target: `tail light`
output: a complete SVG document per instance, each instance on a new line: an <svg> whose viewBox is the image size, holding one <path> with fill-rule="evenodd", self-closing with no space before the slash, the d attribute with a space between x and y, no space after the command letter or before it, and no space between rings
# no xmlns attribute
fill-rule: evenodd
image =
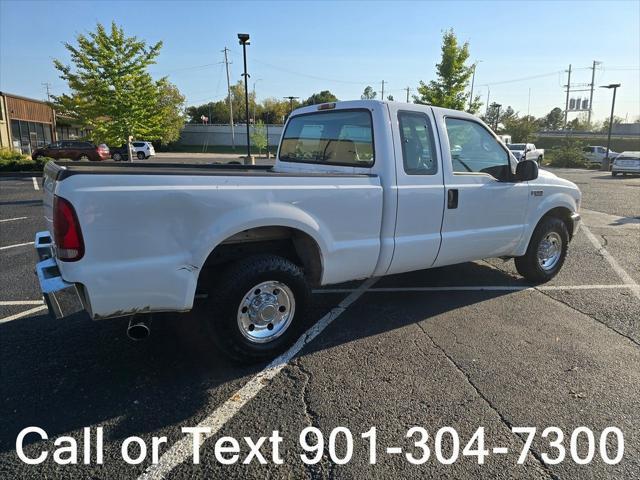
<svg viewBox="0 0 640 480"><path fill-rule="evenodd" d="M75 210L69 201L55 195L54 200L53 225L54 223L54 236L58 259L65 261L78 261L84 256L84 244L79 222Z"/></svg>

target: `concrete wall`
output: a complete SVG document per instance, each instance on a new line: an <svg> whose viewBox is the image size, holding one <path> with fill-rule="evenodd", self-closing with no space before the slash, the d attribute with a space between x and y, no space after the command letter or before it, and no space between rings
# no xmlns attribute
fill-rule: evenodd
<svg viewBox="0 0 640 480"><path fill-rule="evenodd" d="M188 146L232 146L231 125L216 125L186 124L180 135L178 144ZM268 137L270 146L278 145L283 128L283 125L268 125ZM239 145L243 146L247 144L246 135L246 125L236 125L234 128L235 145ZM253 126L249 129L253 132Z"/></svg>

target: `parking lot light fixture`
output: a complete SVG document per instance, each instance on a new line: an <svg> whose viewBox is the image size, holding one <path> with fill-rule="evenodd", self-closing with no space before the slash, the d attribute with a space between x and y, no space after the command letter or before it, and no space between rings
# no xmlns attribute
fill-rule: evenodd
<svg viewBox="0 0 640 480"><path fill-rule="evenodd" d="M605 171L609 171L610 161L609 156L611 137L614 114L615 103L617 88L621 86L621 84L612 84L600 86L602 88L613 89L613 93L611 111L608 132L607 144L606 148L605 157L602 162L601 170Z"/></svg>
<svg viewBox="0 0 640 480"><path fill-rule="evenodd" d="M248 84L247 61L246 52L246 46L251 43L249 34L243 33L239 33L238 35L239 42L243 48L243 53L244 71L243 75L244 79L245 95L245 113L246 125L247 147L247 155L245 160L245 164L253 164L253 159L251 153L249 118L249 107Z"/></svg>

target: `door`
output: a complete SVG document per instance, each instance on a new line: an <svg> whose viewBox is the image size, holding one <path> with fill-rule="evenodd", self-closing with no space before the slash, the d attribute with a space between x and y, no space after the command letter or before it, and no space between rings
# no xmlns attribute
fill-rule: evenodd
<svg viewBox="0 0 640 480"><path fill-rule="evenodd" d="M470 118L445 117L441 123L444 127L443 148L448 144L449 159L444 179L447 198L442 227L442 245L435 265L443 265L511 254L519 243L523 234L529 195L528 182L517 182L513 180L515 165L511 164L509 153L482 124Z"/></svg>
<svg viewBox="0 0 640 480"><path fill-rule="evenodd" d="M394 254L388 273L398 273L431 267L437 256L441 240L440 231L444 206L444 193L443 174L439 152L436 146L431 109L420 111L406 111L390 108L396 162L398 199L397 210Z"/></svg>

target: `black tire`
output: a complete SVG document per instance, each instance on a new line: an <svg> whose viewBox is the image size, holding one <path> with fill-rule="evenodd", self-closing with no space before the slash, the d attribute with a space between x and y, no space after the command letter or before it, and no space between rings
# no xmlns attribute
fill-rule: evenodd
<svg viewBox="0 0 640 480"><path fill-rule="evenodd" d="M146 157L144 153L145 152L137 152L137 157L139 160L143 160L147 158Z"/></svg>
<svg viewBox="0 0 640 480"><path fill-rule="evenodd" d="M525 255L520 257L515 257L515 265L519 274L529 281L535 283L543 283L549 281L559 272L563 265L565 260L569 241L569 234L566 226L564 222L558 218L554 217L544 217L535 228ZM548 235L554 233L560 238L561 242L559 259L549 268L543 268L538 259L538 250L541 243Z"/></svg>
<svg viewBox="0 0 640 480"><path fill-rule="evenodd" d="M114 153L112 157L113 160L117 162L118 162L122 160L122 155L119 153Z"/></svg>
<svg viewBox="0 0 640 480"><path fill-rule="evenodd" d="M537 160L538 165L540 165L541 166L543 162L543 157L544 156L540 155Z"/></svg>
<svg viewBox="0 0 640 480"><path fill-rule="evenodd" d="M618 172L616 172L612 171L611 174L614 178L615 177L618 175Z"/></svg>
<svg viewBox="0 0 640 480"><path fill-rule="evenodd" d="M310 300L310 291L301 268L285 258L274 255L261 254L252 256L234 263L207 288L209 293L204 310L204 321L207 334L219 349L228 356L241 363L253 363L274 357L281 353L299 337ZM277 281L287 286L293 294L295 305L293 318L279 336L265 343L256 343L245 337L239 325L239 311L243 299L256 285L270 281Z"/></svg>

